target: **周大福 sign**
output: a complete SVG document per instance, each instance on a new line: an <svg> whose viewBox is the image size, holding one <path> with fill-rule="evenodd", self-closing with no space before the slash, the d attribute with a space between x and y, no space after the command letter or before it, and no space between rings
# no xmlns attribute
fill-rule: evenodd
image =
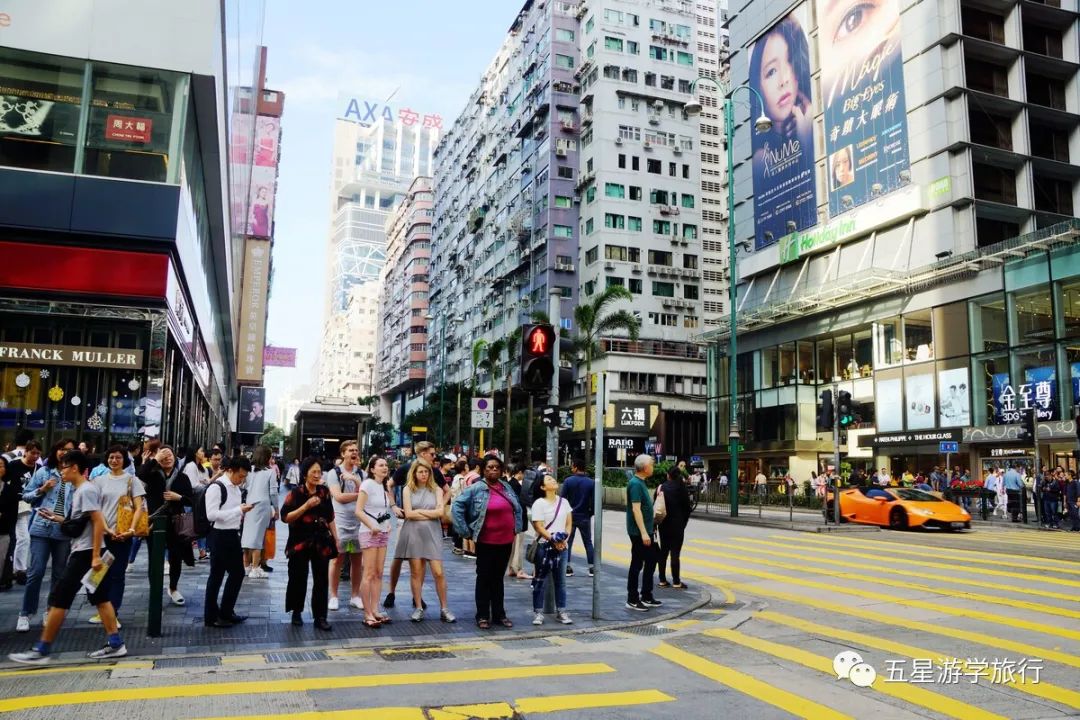
<svg viewBox="0 0 1080 720"><path fill-rule="evenodd" d="M0 344L0 362L28 364L95 367L125 369L141 369L143 365L143 351L138 349L126 349L33 344L6 342Z"/></svg>

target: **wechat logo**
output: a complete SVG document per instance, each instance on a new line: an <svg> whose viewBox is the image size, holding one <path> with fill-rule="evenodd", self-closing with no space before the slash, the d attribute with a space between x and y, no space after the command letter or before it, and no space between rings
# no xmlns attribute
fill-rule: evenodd
<svg viewBox="0 0 1080 720"><path fill-rule="evenodd" d="M838 679L848 679L857 687L866 688L872 686L878 677L876 671L872 666L865 662L860 654L854 651L849 650L838 653L833 661L833 669Z"/></svg>

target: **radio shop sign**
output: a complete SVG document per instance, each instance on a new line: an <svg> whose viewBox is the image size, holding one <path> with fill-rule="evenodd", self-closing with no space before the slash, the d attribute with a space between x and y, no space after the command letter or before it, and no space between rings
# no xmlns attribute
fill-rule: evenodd
<svg viewBox="0 0 1080 720"><path fill-rule="evenodd" d="M0 344L0 362L16 364L95 367L138 370L143 367L143 351L138 349L125 349L73 346L29 344L8 342Z"/></svg>

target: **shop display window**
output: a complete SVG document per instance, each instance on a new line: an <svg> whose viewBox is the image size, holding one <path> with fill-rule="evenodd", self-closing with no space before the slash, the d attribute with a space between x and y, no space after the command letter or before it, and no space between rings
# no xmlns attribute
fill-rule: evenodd
<svg viewBox="0 0 1080 720"><path fill-rule="evenodd" d="M987 357L976 358L972 364L972 403L973 425L1003 424L1002 413L994 397L999 396L1004 385L1011 385L1008 355L1003 353Z"/></svg>
<svg viewBox="0 0 1080 720"><path fill-rule="evenodd" d="M1058 337L1066 338L1080 336L1080 279L1075 279L1067 282L1060 282L1055 284L1055 293L1057 300L1058 315L1057 330Z"/></svg>
<svg viewBox="0 0 1080 720"><path fill-rule="evenodd" d="M833 352L833 341L831 339L817 341L817 383L822 384L831 382L836 373Z"/></svg>
<svg viewBox="0 0 1080 720"><path fill-rule="evenodd" d="M880 368L896 366L903 363L904 355L904 346L901 337L901 321L898 316L875 322L872 327L876 362L875 366Z"/></svg>
<svg viewBox="0 0 1080 720"><path fill-rule="evenodd" d="M904 345L904 358L906 362L922 362L934 359L934 350L931 314L930 310L924 310L903 315Z"/></svg>
<svg viewBox="0 0 1080 720"><path fill-rule="evenodd" d="M836 361L836 374L847 380L857 377L859 377L859 368L854 359L854 354L851 335L842 335L834 338L834 342Z"/></svg>
<svg viewBox="0 0 1080 720"><path fill-rule="evenodd" d="M1011 339L1012 346L1043 342L1053 339L1054 328L1050 290L1049 285L1041 285L1011 294L1009 298Z"/></svg>
<svg viewBox="0 0 1080 720"><path fill-rule="evenodd" d="M958 302L950 305L937 307L933 309L934 337L934 354L939 359L967 356L970 352L968 312L965 302Z"/></svg>
<svg viewBox="0 0 1080 720"><path fill-rule="evenodd" d="M853 336L854 352L854 357L858 370L858 377L866 378L871 376L873 368L873 349L872 328L866 328L855 332Z"/></svg>
<svg viewBox="0 0 1080 720"><path fill-rule="evenodd" d="M795 343L787 343L779 347L779 380L781 385L791 385L795 384L797 376L796 371L796 347Z"/></svg>
<svg viewBox="0 0 1080 720"><path fill-rule="evenodd" d="M798 375L799 382L806 384L814 384L816 381L814 367L814 346L813 342L807 341L799 341L797 345Z"/></svg>
<svg viewBox="0 0 1080 720"><path fill-rule="evenodd" d="M1013 354L1013 364L1011 376L1017 380L1012 387L1016 409L1021 412L1035 411L1039 420L1044 422L1061 419L1059 387L1057 369L1056 352L1053 346L1047 346ZM1005 403L999 400L998 407L1004 407Z"/></svg>
<svg viewBox="0 0 1080 720"><path fill-rule="evenodd" d="M992 352L1007 349L1009 345L1008 338L1004 296L998 293L969 301L969 320L972 351L976 353L986 351Z"/></svg>
<svg viewBox="0 0 1080 720"><path fill-rule="evenodd" d="M774 346L759 351L761 362L761 372L760 383L755 383L755 388L767 388L776 387L779 383L779 371L778 348Z"/></svg>
<svg viewBox="0 0 1080 720"><path fill-rule="evenodd" d="M0 48L0 165L36 170L63 172L74 172L82 97L85 62L77 60L50 56L4 48Z"/></svg>

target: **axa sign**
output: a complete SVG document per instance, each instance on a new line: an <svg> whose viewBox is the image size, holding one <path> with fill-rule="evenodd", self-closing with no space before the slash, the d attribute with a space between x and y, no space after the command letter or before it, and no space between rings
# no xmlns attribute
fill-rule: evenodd
<svg viewBox="0 0 1080 720"><path fill-rule="evenodd" d="M384 120L389 123L399 121L408 127L422 122L422 127L430 129L442 129L442 116L435 114L423 114L408 108L396 110L389 105L358 98L345 98L345 110L341 119L354 121L365 127L371 126L380 120Z"/></svg>

